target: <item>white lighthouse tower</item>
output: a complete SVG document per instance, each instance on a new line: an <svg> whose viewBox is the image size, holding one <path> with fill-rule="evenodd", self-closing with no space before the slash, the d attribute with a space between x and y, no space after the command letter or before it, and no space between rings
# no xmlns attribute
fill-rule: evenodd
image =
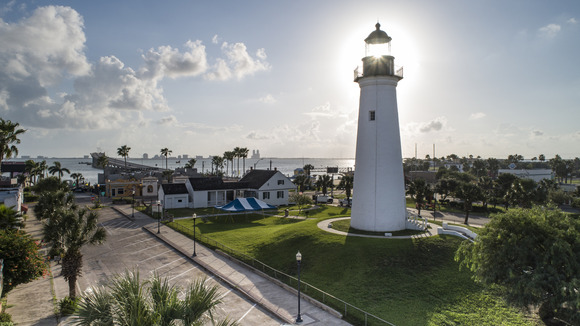
<svg viewBox="0 0 580 326"><path fill-rule="evenodd" d="M396 91L396 86L402 78L402 69L396 70L394 64L394 57L390 54L391 39L386 32L380 30L380 24L376 23L376 29L365 40L365 56L362 60L363 64L362 75L358 68L355 72L355 80L361 88L360 97L354 182L354 192L351 215L351 226L357 229L369 231L394 231L406 229L406 214L404 182Z"/></svg>

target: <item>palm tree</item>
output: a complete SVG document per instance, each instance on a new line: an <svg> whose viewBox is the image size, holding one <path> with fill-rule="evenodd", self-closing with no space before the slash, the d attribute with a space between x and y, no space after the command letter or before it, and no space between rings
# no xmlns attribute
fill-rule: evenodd
<svg viewBox="0 0 580 326"><path fill-rule="evenodd" d="M326 174L327 175L319 175L317 180L316 183L317 188L321 188L322 190L323 195L326 195L329 187L332 188L333 186L331 176Z"/></svg>
<svg viewBox="0 0 580 326"><path fill-rule="evenodd" d="M407 195L409 195L415 200L417 211L418 209L418 215L420 216L423 203L426 197L430 195L432 192L430 185L427 184L424 179L415 179L410 183L407 191Z"/></svg>
<svg viewBox="0 0 580 326"><path fill-rule="evenodd" d="M97 162L97 166L103 168L104 171L107 164L108 166L109 160L105 153L104 153L98 157Z"/></svg>
<svg viewBox="0 0 580 326"><path fill-rule="evenodd" d="M19 218L19 213L11 207L8 207L3 204L0 204L0 229L5 230L16 229L24 227L24 223L23 219Z"/></svg>
<svg viewBox="0 0 580 326"><path fill-rule="evenodd" d="M188 285L185 289L169 284L169 279L160 277L156 272L150 280L140 282L139 271L133 272L126 271L122 274L116 276L112 283L105 288L101 286L83 297L76 312L75 324L81 326L104 325L157 325L161 326L178 325L207 325L210 321L212 325L227 326L233 326L237 323L224 320L216 322L213 316L216 308L222 301L217 285L209 286L207 279L199 279Z"/></svg>
<svg viewBox="0 0 580 326"><path fill-rule="evenodd" d="M166 169L168 169L168 162L167 164L168 157L172 152L172 150L170 150L167 148L162 148L160 152L162 153L160 154L166 157Z"/></svg>
<svg viewBox="0 0 580 326"><path fill-rule="evenodd" d="M28 176L30 182L34 183L36 182L36 178L35 178L37 171L38 167L38 163L32 160L27 160L25 163L25 171Z"/></svg>
<svg viewBox="0 0 580 326"><path fill-rule="evenodd" d="M171 181L171 177L174 173L174 171L170 170L165 170L162 172L162 176L165 178L167 178L167 182L170 183Z"/></svg>
<svg viewBox="0 0 580 326"><path fill-rule="evenodd" d="M300 175L297 175L293 182L294 182L294 184L298 186L299 193L300 192L304 192L305 188L309 185L310 185L310 179L307 175L303 174L298 174Z"/></svg>
<svg viewBox="0 0 580 326"><path fill-rule="evenodd" d="M308 164L304 165L303 169L309 177L311 172L314 168L315 167L311 164Z"/></svg>
<svg viewBox="0 0 580 326"><path fill-rule="evenodd" d="M41 177L41 179L47 176L47 174L48 166L46 160L44 160L40 162L38 167L39 169L39 173Z"/></svg>
<svg viewBox="0 0 580 326"><path fill-rule="evenodd" d="M117 154L122 157L124 158L125 164L125 170L127 167L127 158L131 149L131 148L126 145L123 145L117 149Z"/></svg>
<svg viewBox="0 0 580 326"><path fill-rule="evenodd" d="M224 158L219 156L213 156L212 159L212 175L213 173L213 166L217 167L216 168L216 174L220 174L220 170L223 168Z"/></svg>
<svg viewBox="0 0 580 326"><path fill-rule="evenodd" d="M464 202L464 206L465 216L464 224L468 225L469 213L471 210L473 202L477 201L482 199L482 192L481 188L477 185L472 183L461 182L454 193L454 197L458 198Z"/></svg>
<svg viewBox="0 0 580 326"><path fill-rule="evenodd" d="M51 241L56 244L56 247L62 249L63 254L62 263L62 274L69 286L69 297L73 299L76 298L76 282L82 271L83 259L82 248L87 245L95 245L102 244L106 239L106 232L104 228L98 226L98 214L94 211L88 209L76 210L69 210L59 209L59 216L56 218L52 218L45 224L43 229L45 239Z"/></svg>
<svg viewBox="0 0 580 326"><path fill-rule="evenodd" d="M60 162L56 161L55 161L52 166L50 166L48 170L51 175L59 174L58 175L59 180L61 180L61 178L64 174L65 172L69 174L70 174L70 170L67 168L62 167Z"/></svg>
<svg viewBox="0 0 580 326"><path fill-rule="evenodd" d="M241 148L240 151L240 156L243 160L243 174L244 176L246 171L245 168L245 160L248 156L249 150L248 148Z"/></svg>
<svg viewBox="0 0 580 326"><path fill-rule="evenodd" d="M80 184L80 180L84 178L83 177L82 173L73 173L69 176L74 179L75 179L76 185L78 188Z"/></svg>
<svg viewBox="0 0 580 326"><path fill-rule="evenodd" d="M236 147L233 149L234 155L237 159L237 176L239 176L239 160L241 156L241 149L240 147Z"/></svg>
<svg viewBox="0 0 580 326"><path fill-rule="evenodd" d="M197 160L195 158L191 158L185 165L185 168L192 169L193 169L195 164L196 164Z"/></svg>
<svg viewBox="0 0 580 326"><path fill-rule="evenodd" d="M25 132L25 129L16 129L19 127L19 123L14 123L9 120L5 120L2 118L0 118L0 174L1 172L1 164L4 158L10 158L18 155L18 149L14 144L20 144L19 136Z"/></svg>
<svg viewBox="0 0 580 326"><path fill-rule="evenodd" d="M349 200L351 195L351 191L353 187L354 176L352 175L344 175L341 180L337 188L344 189L347 197L347 201Z"/></svg>
<svg viewBox="0 0 580 326"><path fill-rule="evenodd" d="M228 162L231 162L232 164L232 172L233 170L233 161L235 157L235 155L234 151L225 151L223 155L224 159L226 162L226 175L228 172L228 166L229 166Z"/></svg>

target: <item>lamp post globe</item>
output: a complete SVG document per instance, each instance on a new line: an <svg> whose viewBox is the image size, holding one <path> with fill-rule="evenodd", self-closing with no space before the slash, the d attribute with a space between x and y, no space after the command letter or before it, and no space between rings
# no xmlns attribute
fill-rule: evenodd
<svg viewBox="0 0 580 326"><path fill-rule="evenodd" d="M301 286L300 275L300 271L302 256L302 254L298 251L296 255L296 259L298 270L298 312L296 320L296 323L300 323L303 321L301 317L300 306L300 290Z"/></svg>
<svg viewBox="0 0 580 326"><path fill-rule="evenodd" d="M135 200L135 187L133 187L132 192L132 213L131 217L134 218L134 214Z"/></svg>

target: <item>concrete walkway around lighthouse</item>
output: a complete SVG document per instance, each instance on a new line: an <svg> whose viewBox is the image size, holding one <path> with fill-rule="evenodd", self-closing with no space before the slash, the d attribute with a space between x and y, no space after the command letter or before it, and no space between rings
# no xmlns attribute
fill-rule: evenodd
<svg viewBox="0 0 580 326"><path fill-rule="evenodd" d="M341 235L348 236L389 239L399 239L420 238L432 236L437 235L437 229L439 225L429 223L430 228L426 232L414 235L398 236L371 235L363 234L351 233L340 231L335 229L331 226L333 222L341 220L349 219L352 217L339 217L341 218L336 218L324 220L318 223L317 226L321 229L328 232Z"/></svg>
<svg viewBox="0 0 580 326"><path fill-rule="evenodd" d="M298 312L297 297L296 291L243 264L239 263L200 244L196 243L196 256L192 258L193 248L193 243L191 239L165 225L158 223L145 214L135 211L133 221L145 230L158 238L214 275L238 290L251 300L289 324L294 324ZM301 307L302 325L320 326L325 325L351 325L342 319L340 313L324 305L314 301L310 302L307 297L303 296ZM130 219L133 212L130 205L116 205L112 207Z"/></svg>

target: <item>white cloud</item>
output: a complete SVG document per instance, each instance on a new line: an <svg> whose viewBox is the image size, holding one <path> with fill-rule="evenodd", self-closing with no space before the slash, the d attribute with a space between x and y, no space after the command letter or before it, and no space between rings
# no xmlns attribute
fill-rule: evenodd
<svg viewBox="0 0 580 326"><path fill-rule="evenodd" d="M270 66L266 59L265 49L259 49L256 54L257 59L253 58L247 51L245 44L241 43L237 43L231 44L224 42L221 47L226 59L218 59L216 64L213 68L213 71L207 74L206 77L211 80L225 80L229 79L233 76L240 80L246 76L255 74L256 72L269 70Z"/></svg>
<svg viewBox="0 0 580 326"><path fill-rule="evenodd" d="M572 24L576 24L577 22L578 21L574 18L571 18L567 20L567 23Z"/></svg>
<svg viewBox="0 0 580 326"><path fill-rule="evenodd" d="M535 137L539 137L544 135L544 132L540 130L532 130L531 133L532 136Z"/></svg>
<svg viewBox="0 0 580 326"><path fill-rule="evenodd" d="M160 119L158 122L159 125L172 126L173 126L177 125L178 121L176 117L174 115L170 115Z"/></svg>
<svg viewBox="0 0 580 326"><path fill-rule="evenodd" d="M277 100L270 94L268 94L258 99L258 101L267 104L272 104L277 102Z"/></svg>
<svg viewBox="0 0 580 326"><path fill-rule="evenodd" d="M262 134L261 132L255 131L251 131L247 136L246 134L246 139L255 140L265 140L272 139L273 137L267 134Z"/></svg>
<svg viewBox="0 0 580 326"><path fill-rule="evenodd" d="M212 37L212 42L213 44L217 44L219 43L219 39L217 34Z"/></svg>
<svg viewBox="0 0 580 326"><path fill-rule="evenodd" d="M136 69L127 66L114 55L102 57L94 63L88 62L85 53L85 38L83 18L73 8L58 6L39 7L28 17L14 23L5 23L0 19L0 106L0 114L6 119L18 121L21 125L51 129L116 129L130 125L145 126L148 122L143 116L143 111L170 111L160 83L165 78L172 78L200 76L208 72L209 68L205 47L200 40L186 42L182 49L166 46L152 48L142 55L143 65ZM264 49L257 50L255 57L249 55L244 43L222 44L223 58L217 58L211 73L218 79L224 80L234 78L241 79L256 72L269 69ZM169 116L158 122L165 125L177 123L175 116ZM75 90L63 92L61 88L71 83ZM272 101L273 97L265 97L264 101ZM216 35L212 41L218 40Z"/></svg>
<svg viewBox="0 0 580 326"><path fill-rule="evenodd" d="M540 28L538 31L539 35L542 37L548 38L552 38L556 36L560 31L561 30L561 26L557 24L549 24Z"/></svg>
<svg viewBox="0 0 580 326"><path fill-rule="evenodd" d="M145 77L153 79L161 79L164 77L176 78L186 76L196 76L205 72L208 67L205 48L200 40L194 42L189 41L184 45L190 50L182 53L177 49L167 46L161 46L156 49L150 49L147 53L142 56L146 66L142 69L141 74Z"/></svg>
<svg viewBox="0 0 580 326"><path fill-rule="evenodd" d="M481 112L475 112L477 113L472 113L469 118L471 120L476 120L484 118L486 115L485 113Z"/></svg>

